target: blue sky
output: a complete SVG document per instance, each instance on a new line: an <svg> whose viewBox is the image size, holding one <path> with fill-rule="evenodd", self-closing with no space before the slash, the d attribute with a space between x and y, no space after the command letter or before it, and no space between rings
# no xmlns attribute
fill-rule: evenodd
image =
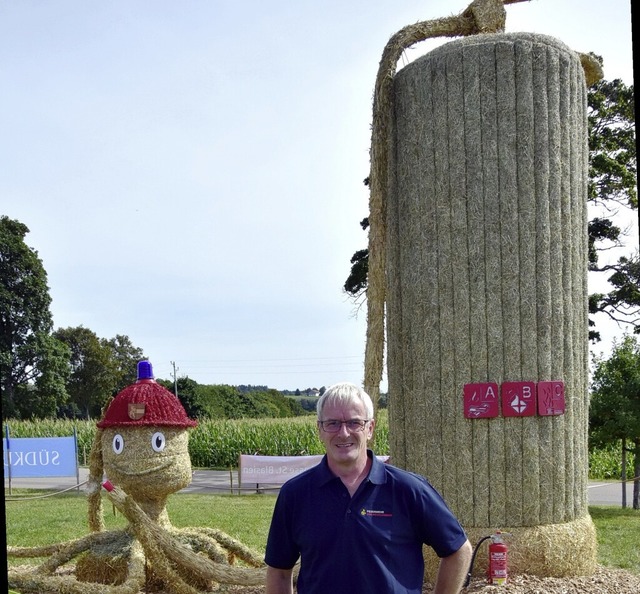
<svg viewBox="0 0 640 594"><path fill-rule="evenodd" d="M372 89L381 53L388 37L405 25L462 11L469 2L400 0L276 1L196 0L168 1L6 0L0 4L0 212L29 226L26 243L37 250L47 269L55 327L86 326L105 339L124 333L151 358L157 377L169 378L173 360L179 372L201 383L265 384L282 390L327 385L344 380L362 383L366 321L364 309L355 317L354 306L341 291L353 252L367 245L358 221L367 215L368 195L362 181L368 174ZM633 83L629 0L535 0L508 6L507 30L540 32L557 37L574 49L604 56L606 78ZM399 66L429 50L433 41L406 52Z"/></svg>

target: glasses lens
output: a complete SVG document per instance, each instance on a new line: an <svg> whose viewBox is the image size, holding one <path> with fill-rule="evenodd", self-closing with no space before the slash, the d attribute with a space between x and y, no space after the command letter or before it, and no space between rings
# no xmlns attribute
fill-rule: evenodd
<svg viewBox="0 0 640 594"><path fill-rule="evenodd" d="M342 424L340 421L328 420L330 421L326 421L322 422L323 429L328 432L332 433L337 432L340 430Z"/></svg>
<svg viewBox="0 0 640 594"><path fill-rule="evenodd" d="M332 433L336 433L340 431L342 425L344 424L349 432L355 432L362 431L367 421L359 420L338 421L336 420L329 420L325 421L321 421L320 423L325 432Z"/></svg>

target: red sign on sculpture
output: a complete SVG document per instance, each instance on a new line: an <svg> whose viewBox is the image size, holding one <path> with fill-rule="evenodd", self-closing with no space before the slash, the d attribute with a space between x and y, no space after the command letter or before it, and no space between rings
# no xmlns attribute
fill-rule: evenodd
<svg viewBox="0 0 640 594"><path fill-rule="evenodd" d="M545 416L562 415L565 411L565 404L564 383L561 381L542 381L537 384L538 415Z"/></svg>
<svg viewBox="0 0 640 594"><path fill-rule="evenodd" d="M464 385L463 391L464 399L464 417L470 419L497 417L499 413L498 383L475 383Z"/></svg>
<svg viewBox="0 0 640 594"><path fill-rule="evenodd" d="M536 412L536 386L535 382L529 381L523 381L519 382L515 381L513 382L504 382L501 386L502 414L505 417L517 417L534 416Z"/></svg>

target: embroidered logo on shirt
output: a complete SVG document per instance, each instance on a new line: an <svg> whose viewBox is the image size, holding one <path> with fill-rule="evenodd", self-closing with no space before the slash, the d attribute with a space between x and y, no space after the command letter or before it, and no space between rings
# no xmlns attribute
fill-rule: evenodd
<svg viewBox="0 0 640 594"><path fill-rule="evenodd" d="M392 517L392 513L380 510L374 510L363 508L362 508L360 512L361 516L380 517Z"/></svg>

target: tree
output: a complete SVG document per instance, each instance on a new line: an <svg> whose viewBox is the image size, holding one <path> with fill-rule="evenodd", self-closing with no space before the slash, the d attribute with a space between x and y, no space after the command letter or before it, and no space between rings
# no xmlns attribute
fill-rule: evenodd
<svg viewBox="0 0 640 594"><path fill-rule="evenodd" d="M352 297L356 303L360 303L366 295L367 282L368 276L368 248L356 251L350 259L351 267L350 272L343 286L343 290ZM369 226L369 219L366 217L359 222L361 227L365 232ZM370 184L368 176L363 182L366 187Z"/></svg>
<svg viewBox="0 0 640 594"><path fill-rule="evenodd" d="M604 314L618 323L631 325L635 334L640 332L640 257L637 252L633 257L621 257L616 263L601 265L597 256L603 251L621 245L623 232L612 219L620 207L638 210L638 202L636 186L637 167L635 138L634 87L625 85L620 79L612 81L601 81L590 87L588 94L589 141L590 159L588 201L600 213L589 221L589 271L607 275L612 288L609 293L593 293L589 299L590 327L589 338L593 341L600 341L600 334L596 330L594 317L598 314ZM351 259L351 270L342 289L359 304L366 295L368 268L368 249L362 249L355 252ZM368 217L359 222L364 231L368 228ZM367 177L364 182L368 187L369 181Z"/></svg>
<svg viewBox="0 0 640 594"><path fill-rule="evenodd" d="M67 366L68 350L51 335L53 324L50 308L51 301L46 272L36 251L25 244L25 237L29 230L27 225L3 215L0 219L0 347L0 388L2 392L3 416L45 416L53 411L52 403L59 404L67 398L64 388Z"/></svg>
<svg viewBox="0 0 640 594"><path fill-rule="evenodd" d="M635 456L633 508L640 509L640 439L640 344L636 338L626 334L621 343L615 343L611 356L607 359L596 359L592 386L590 416L590 436L591 444L597 446L613 443L622 443L623 477L626 477L625 459L627 450ZM634 447L627 449L627 442L631 443Z"/></svg>
<svg viewBox="0 0 640 594"><path fill-rule="evenodd" d="M100 340L94 332L82 326L57 329L54 334L56 338L67 345L71 353L69 364L70 373L67 388L73 409L69 411L73 414L80 414L85 418L96 417L100 415L102 408L115 392L120 375L117 363L111 348L107 342Z"/></svg>
<svg viewBox="0 0 640 594"><path fill-rule="evenodd" d="M621 256L615 264L599 265L599 254L615 246L620 247L623 232L611 219L620 207L638 210L637 183L637 157L636 152L634 87L625 85L620 79L610 81L601 81L590 87L588 95L589 117L589 143L590 161L588 198L591 205L604 212L605 216L596 216L589 223L589 271L606 274L613 289L606 294L596 293L590 295L589 303L590 315L590 339L596 341L600 339L599 333L593 329L595 325L594 316L601 313L620 324L632 325L634 333L640 333L640 257L637 252L632 258Z"/></svg>
<svg viewBox="0 0 640 594"><path fill-rule="evenodd" d="M145 358L142 349L134 346L127 335L118 335L110 339L99 338L95 333L89 329L80 326L57 329L54 334L57 339L66 344L70 351L67 390L70 396L70 404L64 409L60 409L59 413L69 416L81 416L88 418L100 415L102 409L109 399L127 386L133 384L137 379L137 363Z"/></svg>
<svg viewBox="0 0 640 594"><path fill-rule="evenodd" d="M115 379L114 394L120 391L137 380L137 363L142 360L146 359L142 349L134 346L129 337L125 335L117 335L113 338L109 339L101 339L101 343L110 349L112 359L116 369L115 373L116 377Z"/></svg>
<svg viewBox="0 0 640 594"><path fill-rule="evenodd" d="M291 417L305 414L304 408L294 399L287 397L275 389L270 389L266 386L248 386L212 385L200 384L187 377L182 377L177 380L178 397L190 418L234 419L239 418L264 418ZM159 383L172 392L174 388L173 383L167 380L157 379Z"/></svg>
<svg viewBox="0 0 640 594"><path fill-rule="evenodd" d="M177 389L177 396L184 408L187 415L191 418L199 418L204 416L208 416L206 409L202 405L200 401L200 387L198 383L186 376L177 378L175 383L171 381L159 379L156 381L172 393Z"/></svg>

